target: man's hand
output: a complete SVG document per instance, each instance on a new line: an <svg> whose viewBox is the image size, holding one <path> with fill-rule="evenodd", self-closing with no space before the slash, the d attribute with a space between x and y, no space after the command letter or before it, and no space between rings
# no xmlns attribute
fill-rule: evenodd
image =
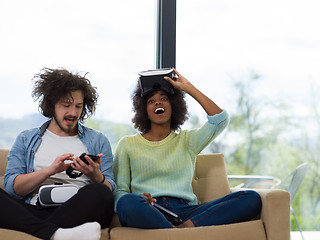
<svg viewBox="0 0 320 240"><path fill-rule="evenodd" d="M71 163L65 163L65 161L69 160L69 161L74 159L73 157L74 155L70 153L67 153L60 156L58 156L50 166L37 171L25 174L21 174L16 177L14 183L14 190L17 195L19 195L23 196L30 193L36 189L38 187L48 178L53 175L57 173L63 172L71 166Z"/></svg>
<svg viewBox="0 0 320 240"><path fill-rule="evenodd" d="M62 172L69 168L71 166L71 162L70 163L65 163L66 160L70 160L72 161L74 158L73 159L74 154L68 153L62 155L57 157L53 163L49 166L47 170L48 170L49 176L54 175L54 174Z"/></svg>
<svg viewBox="0 0 320 240"><path fill-rule="evenodd" d="M97 155L100 158L94 162L88 155L85 155L85 158L89 164L89 166L78 157L76 157L73 159L73 163L71 165L73 168L79 171L85 175L89 177L92 182L101 182L101 181L103 178L103 176L100 170L101 158L104 155L101 153Z"/></svg>

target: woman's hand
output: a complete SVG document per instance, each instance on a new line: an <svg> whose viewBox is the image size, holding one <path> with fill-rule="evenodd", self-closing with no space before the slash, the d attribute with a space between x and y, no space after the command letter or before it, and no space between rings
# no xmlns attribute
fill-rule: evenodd
<svg viewBox="0 0 320 240"><path fill-rule="evenodd" d="M195 87L185 78L174 69L173 69L178 77L174 77L174 80L168 77L163 77L172 84L174 88L183 91L187 93L195 99L203 108L206 112L207 114L212 116L216 114L221 113L222 111L214 102Z"/></svg>
<svg viewBox="0 0 320 240"><path fill-rule="evenodd" d="M172 84L174 88L179 90L187 92L190 85L191 85L189 81L180 74L177 70L173 68L176 74L176 78L175 76L174 79L172 79L169 77L164 77L165 79L166 80Z"/></svg>
<svg viewBox="0 0 320 240"><path fill-rule="evenodd" d="M153 199L150 193L142 193L144 194L139 194L144 197L145 197L150 204L153 205L153 203L157 202L156 201L156 200L154 197Z"/></svg>

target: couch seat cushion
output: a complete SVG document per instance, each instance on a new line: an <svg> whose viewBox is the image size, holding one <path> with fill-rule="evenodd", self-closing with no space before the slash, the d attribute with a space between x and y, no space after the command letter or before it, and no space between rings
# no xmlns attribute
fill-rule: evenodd
<svg viewBox="0 0 320 240"><path fill-rule="evenodd" d="M240 223L224 225L203 227L191 228L177 229L179 228L169 229L156 229L152 230L146 229L141 229L125 227L120 227L112 228L110 232L110 238L113 240L121 240L125 239L138 240L151 240L164 240L162 239L171 240L175 240L179 239L188 240L193 240L197 239L206 240L220 239L227 240L241 239L246 240L266 240L266 235L265 230L263 224L261 220L256 220L254 221L244 222Z"/></svg>

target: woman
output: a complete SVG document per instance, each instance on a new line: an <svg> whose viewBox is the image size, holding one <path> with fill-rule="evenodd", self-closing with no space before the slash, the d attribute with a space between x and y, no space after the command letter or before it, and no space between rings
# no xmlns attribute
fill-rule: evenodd
<svg viewBox="0 0 320 240"><path fill-rule="evenodd" d="M133 106L135 115L132 121L141 133L131 136L127 136L121 139L115 153L114 173L118 188L115 195L116 201L116 209L122 226L150 229L181 227L192 227L225 224L250 220L259 214L261 209L261 198L255 191L243 191L230 194L214 201L198 205L196 196L193 192L191 183L194 171L195 158L208 144L224 130L228 123L228 116L227 112L219 108L215 103L202 93L185 78L174 69L176 76L172 79L166 76L165 79L171 83L174 88L173 95L160 89L156 89L143 98L139 84L133 95ZM200 129L177 131L187 118L187 112L186 103L184 99L186 92L200 104L207 114L208 121ZM182 219L183 223L178 223L170 216L162 214L154 205L155 202L173 212Z"/></svg>

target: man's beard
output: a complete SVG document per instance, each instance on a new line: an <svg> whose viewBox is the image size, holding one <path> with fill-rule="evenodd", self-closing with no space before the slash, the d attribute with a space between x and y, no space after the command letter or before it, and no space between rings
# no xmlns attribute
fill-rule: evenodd
<svg viewBox="0 0 320 240"><path fill-rule="evenodd" d="M60 129L64 132L68 134L76 134L76 132L77 124L72 127L73 126L67 127L69 128L64 128L57 119L55 114L53 117L56 123ZM68 117L67 115L66 117Z"/></svg>

